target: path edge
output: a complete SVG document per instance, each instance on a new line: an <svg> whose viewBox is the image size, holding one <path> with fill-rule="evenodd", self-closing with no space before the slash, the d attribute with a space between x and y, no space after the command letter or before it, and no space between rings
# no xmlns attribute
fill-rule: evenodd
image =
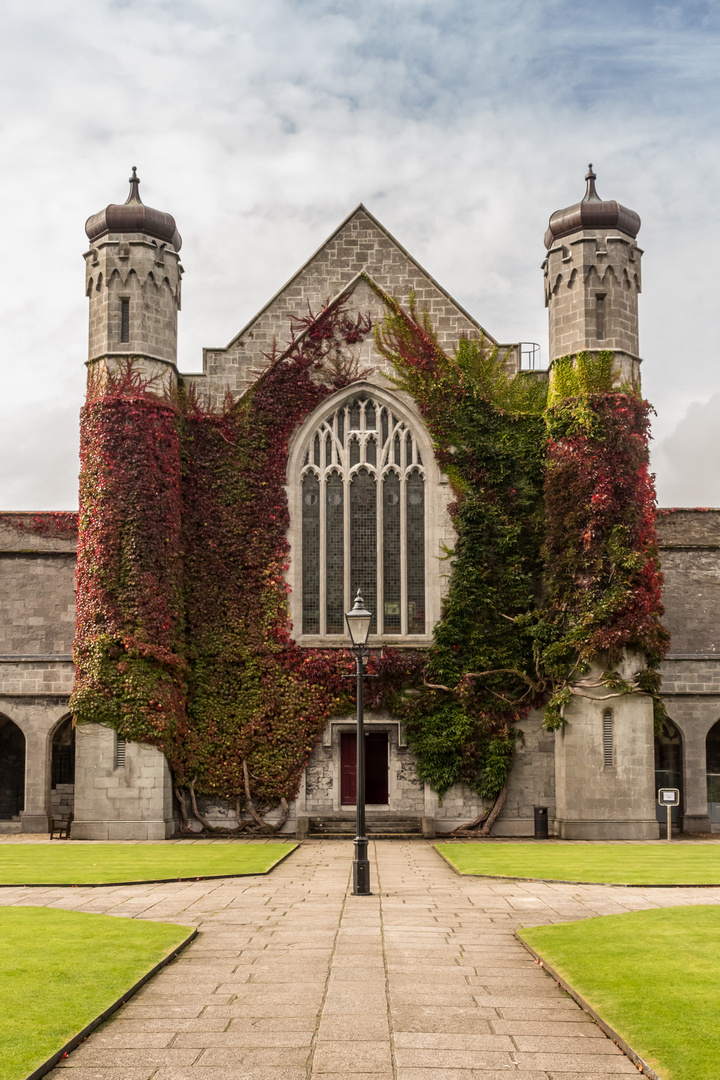
<svg viewBox="0 0 720 1080"><path fill-rule="evenodd" d="M195 927L183 941L176 946L160 961L134 984L119 998L88 1024L33 1072L27 1076L25 1080L39 1080L49 1072L84 1041L87 1037L106 1021L112 1014L118 1010L147 982L166 966L198 936L198 931Z"/></svg>
<svg viewBox="0 0 720 1080"><path fill-rule="evenodd" d="M264 876L270 873L286 859L296 851L300 845L297 841L292 848L265 870L243 872L232 874L204 875L158 879L141 879L127 880L115 882L74 883L10 883L0 882L0 888L95 888L190 882L219 880L252 876Z"/></svg>
<svg viewBox="0 0 720 1080"><path fill-rule="evenodd" d="M523 937L520 931L515 931L515 936L524 947L555 982L572 997L575 1002L589 1015L600 1028L618 1047L649 1080L663 1080L631 1046L622 1037L619 1033L598 1014L579 992L558 973Z"/></svg>

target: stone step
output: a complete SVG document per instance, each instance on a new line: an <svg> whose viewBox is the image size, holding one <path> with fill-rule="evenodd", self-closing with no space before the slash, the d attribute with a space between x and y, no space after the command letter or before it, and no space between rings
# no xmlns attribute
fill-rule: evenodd
<svg viewBox="0 0 720 1080"><path fill-rule="evenodd" d="M371 818L366 818L366 834L370 837L409 837L422 835L422 828L420 820L415 818L397 818L390 815L383 815ZM316 837L325 836L337 838L355 837L355 818L326 817L324 818L311 818L309 822L309 835Z"/></svg>

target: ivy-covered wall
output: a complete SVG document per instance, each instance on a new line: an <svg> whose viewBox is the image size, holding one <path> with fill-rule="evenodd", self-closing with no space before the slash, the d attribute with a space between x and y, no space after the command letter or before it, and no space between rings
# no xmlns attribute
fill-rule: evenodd
<svg viewBox="0 0 720 1080"><path fill-rule="evenodd" d="M90 394L83 413L78 572L77 683L71 706L78 721L110 723L121 735L161 747L171 765L183 815L201 793L235 801L240 817L261 827L265 811L294 797L304 767L329 717L353 709L350 655L343 650L305 650L294 645L288 613L285 471L292 432L328 395L362 377L352 350L371 330L369 320L336 307L294 322L292 344L269 358L269 365L241 401L214 413L183 394L172 400L141 380L131 365ZM454 490L455 550L447 553L450 590L430 649L425 653L390 650L371 658L366 704L389 709L403 720L423 778L441 795L461 781L486 798L497 799L503 792L521 721L531 707L544 704L549 727L562 723L562 709L592 661L601 662L613 693L655 689L653 669L667 642L660 621L660 579L655 549L653 488L647 469L648 406L631 386L614 390L612 357L560 361L550 403L546 384L531 374L507 375L503 357L480 341L461 341L453 356L442 350L427 319L385 297L386 321L375 329L376 347L395 369L397 386L416 400ZM645 657L637 683L620 685L611 670L626 648Z"/></svg>

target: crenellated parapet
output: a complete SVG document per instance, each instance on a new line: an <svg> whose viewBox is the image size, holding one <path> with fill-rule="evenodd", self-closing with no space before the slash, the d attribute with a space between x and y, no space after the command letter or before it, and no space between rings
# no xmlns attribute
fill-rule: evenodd
<svg viewBox="0 0 720 1080"><path fill-rule="evenodd" d="M635 239L641 223L638 215L614 201L600 200L595 190L595 176L591 166L587 176L587 190L584 199L573 207L553 213L545 238L548 253L543 265L546 308L549 316L549 344L551 361L563 356L605 350L615 351L620 380L639 376L638 298L641 288L641 251Z"/></svg>

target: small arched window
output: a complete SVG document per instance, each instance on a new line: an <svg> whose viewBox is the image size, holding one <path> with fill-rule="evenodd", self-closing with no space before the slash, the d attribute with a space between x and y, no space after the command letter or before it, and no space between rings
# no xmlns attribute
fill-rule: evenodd
<svg viewBox="0 0 720 1080"><path fill-rule="evenodd" d="M425 572L425 471L414 431L387 405L366 393L348 399L306 436L301 457L302 517L302 633L326 636L345 633L344 617L358 588L373 616L371 634L418 635L426 633Z"/></svg>

